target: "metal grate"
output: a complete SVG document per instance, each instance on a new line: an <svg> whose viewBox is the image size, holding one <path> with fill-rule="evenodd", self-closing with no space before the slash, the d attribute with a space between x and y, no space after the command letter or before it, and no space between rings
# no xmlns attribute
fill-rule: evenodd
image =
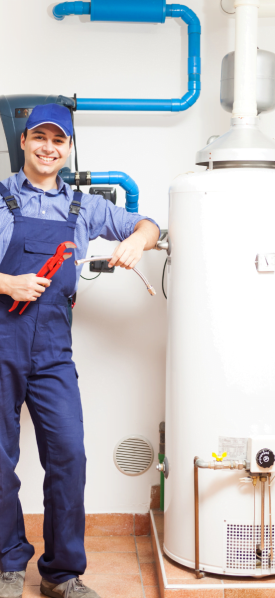
<svg viewBox="0 0 275 598"><path fill-rule="evenodd" d="M152 464L154 457L153 449L151 443L145 438L141 436L130 436L121 440L116 446L114 452L114 462L118 469L125 475L134 476L140 475L146 472Z"/></svg>
<svg viewBox="0 0 275 598"><path fill-rule="evenodd" d="M231 522L225 522L226 540L226 557L225 572L230 573L241 574L241 572L252 573L259 571L274 569L275 565L275 558L271 563L269 557L270 536L269 529L269 525L265 525L265 549L261 557L262 567L256 566L257 558L255 552L255 546L259 545L261 540L261 525L256 525L254 530L253 522L244 524ZM272 526L272 542L274 551L274 526Z"/></svg>

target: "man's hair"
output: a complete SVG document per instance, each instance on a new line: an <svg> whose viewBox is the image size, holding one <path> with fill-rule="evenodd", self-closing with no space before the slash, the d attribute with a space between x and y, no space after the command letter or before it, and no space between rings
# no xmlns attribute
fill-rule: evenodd
<svg viewBox="0 0 275 598"><path fill-rule="evenodd" d="M26 140L27 136L28 130L26 127L23 132L24 137ZM69 142L70 146L72 142L72 136L70 136Z"/></svg>

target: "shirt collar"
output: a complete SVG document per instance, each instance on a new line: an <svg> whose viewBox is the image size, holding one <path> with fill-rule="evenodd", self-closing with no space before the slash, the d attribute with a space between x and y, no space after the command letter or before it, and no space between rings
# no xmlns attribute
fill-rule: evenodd
<svg viewBox="0 0 275 598"><path fill-rule="evenodd" d="M23 170L23 168L22 167L17 175L17 181L19 194L24 184L28 185L27 186L27 187L39 192L41 189L34 187L28 179L25 174ZM57 185L57 189L52 190L54 195L60 194L60 193L64 192L64 193L69 199L68 187L61 177L58 174L56 179ZM50 190L48 193L52 194Z"/></svg>

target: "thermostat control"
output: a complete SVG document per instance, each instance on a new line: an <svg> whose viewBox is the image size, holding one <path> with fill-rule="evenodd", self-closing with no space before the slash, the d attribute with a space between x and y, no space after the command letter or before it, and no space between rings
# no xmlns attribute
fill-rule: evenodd
<svg viewBox="0 0 275 598"><path fill-rule="evenodd" d="M248 439L248 452L247 457L250 464L250 473L266 473L275 471L275 436L267 435L263 435L261 436L253 436Z"/></svg>

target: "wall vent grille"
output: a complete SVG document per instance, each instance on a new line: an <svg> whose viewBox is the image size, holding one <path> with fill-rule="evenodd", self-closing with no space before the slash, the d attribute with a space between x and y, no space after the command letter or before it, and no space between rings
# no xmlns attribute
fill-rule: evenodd
<svg viewBox="0 0 275 598"><path fill-rule="evenodd" d="M114 452L114 462L119 471L126 475L135 476L145 473L151 466L153 462L154 456L153 448L150 442L145 438L141 436L130 436L122 439L116 446Z"/></svg>
<svg viewBox="0 0 275 598"><path fill-rule="evenodd" d="M259 576L262 571L269 571L275 569L275 558L271 563L269 558L270 534L269 525L265 525L265 549L262 556L262 567L257 567L257 558L255 552L255 546L259 545L261 540L261 526L256 524L254 529L254 523L225 522L225 547L224 572L239 575L244 572L254 574L259 571ZM272 542L274 551L274 526L272 526Z"/></svg>

